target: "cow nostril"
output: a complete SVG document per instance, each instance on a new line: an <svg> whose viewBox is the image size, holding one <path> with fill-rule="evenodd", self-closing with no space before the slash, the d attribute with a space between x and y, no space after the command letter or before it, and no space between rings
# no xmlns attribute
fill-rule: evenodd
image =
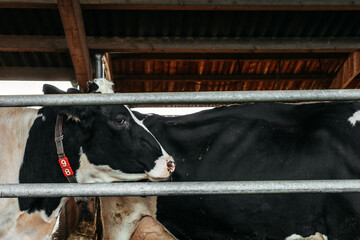
<svg viewBox="0 0 360 240"><path fill-rule="evenodd" d="M173 172L175 169L175 162L173 161L167 161L167 167L170 172Z"/></svg>

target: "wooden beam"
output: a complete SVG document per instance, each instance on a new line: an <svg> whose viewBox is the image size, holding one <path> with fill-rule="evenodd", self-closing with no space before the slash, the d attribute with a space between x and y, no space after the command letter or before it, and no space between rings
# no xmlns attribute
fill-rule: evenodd
<svg viewBox="0 0 360 240"><path fill-rule="evenodd" d="M359 51L352 53L344 63L342 67L334 78L329 88L332 89L341 89L352 88L355 83L353 82L360 73L360 51Z"/></svg>
<svg viewBox="0 0 360 240"><path fill-rule="evenodd" d="M57 0L0 0L0 3L3 4L8 3L25 4L56 4L57 2Z"/></svg>
<svg viewBox="0 0 360 240"><path fill-rule="evenodd" d="M72 60L76 76L81 90L87 91L88 87L87 83L92 79L92 71L90 61L89 51L87 45L86 37L81 8L80 4L78 0L58 0L58 6L64 29L67 42Z"/></svg>
<svg viewBox="0 0 360 240"><path fill-rule="evenodd" d="M178 81L182 82L189 81L237 81L244 80L248 81L255 80L257 81L262 80L275 80L279 79L284 80L307 80L326 79L330 79L334 76L331 74L279 74L252 74L230 75L155 75L151 74L127 75L114 74L114 81L174 81Z"/></svg>
<svg viewBox="0 0 360 240"><path fill-rule="evenodd" d="M235 1L229 0L184 0L180 1L176 0L154 0L150 1L146 0L81 0L81 2L85 8L119 9L138 10L218 10L243 10L247 11L252 10L273 10L277 11L282 10L282 11L295 10L360 10L360 0L329 0L325 1L321 0L291 0L293 1L283 0L272 1L264 0L239 0Z"/></svg>
<svg viewBox="0 0 360 240"><path fill-rule="evenodd" d="M285 52L351 52L360 49L360 38L356 37L348 38L344 37L334 38L236 38L195 38L179 37L175 38L163 37L150 37L144 38L128 37L124 38L120 37L87 37L89 48L93 49L99 52L109 52L164 53L252 53Z"/></svg>
<svg viewBox="0 0 360 240"><path fill-rule="evenodd" d="M104 64L106 79L111 82L113 81L113 75L112 64L111 57L109 53L105 53L102 58L102 60Z"/></svg>
<svg viewBox="0 0 360 240"><path fill-rule="evenodd" d="M75 81L75 74L73 68L64 68L42 67L0 67L0 80L41 80L48 81L46 80L55 81Z"/></svg>
<svg viewBox="0 0 360 240"><path fill-rule="evenodd" d="M261 0L239 0L235 1L229 0L214 0L210 1L206 0L184 0L180 1L176 0L154 0L150 1L146 0L79 0L83 8L88 9L115 9L138 10L243 10L247 11L256 10L273 10L277 11L300 10L315 10L319 11L323 10L327 11L332 10L360 10L360 0L329 0L325 1L321 0L279 0L275 1ZM51 7L56 4L56 0L0 0L0 7L33 7L37 5L38 7L45 6Z"/></svg>
<svg viewBox="0 0 360 240"><path fill-rule="evenodd" d="M23 52L63 52L68 51L68 48L65 37L59 36L30 36L8 35L0 35L0 51Z"/></svg>
<svg viewBox="0 0 360 240"><path fill-rule="evenodd" d="M56 1L57 0L13 0L15 1L9 0L0 0L0 8L28 8L47 9L52 9L57 8Z"/></svg>
<svg viewBox="0 0 360 240"><path fill-rule="evenodd" d="M155 37L147 38L141 38L99 37L89 36L85 38L85 32L80 35L80 31L73 29L69 26L67 32L66 39L61 36L26 36L0 35L0 51L21 51L61 52L66 51L66 41L70 41L69 46L70 52L75 57L82 56L83 60L88 59L88 49L100 52L108 52L126 54L132 53L155 54L159 54L153 56L159 56L163 54L181 54L185 55L195 54L210 55L215 53L232 55L241 53L247 54L246 58L250 58L255 53L276 54L275 58L287 58L286 55L290 53L294 53L307 55L312 54L338 54L349 53L360 49L360 37L353 37L347 38L343 37L333 38L166 38ZM174 55L176 59L183 56Z"/></svg>
<svg viewBox="0 0 360 240"><path fill-rule="evenodd" d="M209 59L222 61L229 60L268 60L291 59L302 60L317 59L346 59L350 53L344 52L340 52L316 53L312 52L298 53L280 53L264 53L260 54L248 53L110 53L111 55L112 62L125 59L134 60L152 60L156 61L167 60L183 60L190 61L209 60Z"/></svg>

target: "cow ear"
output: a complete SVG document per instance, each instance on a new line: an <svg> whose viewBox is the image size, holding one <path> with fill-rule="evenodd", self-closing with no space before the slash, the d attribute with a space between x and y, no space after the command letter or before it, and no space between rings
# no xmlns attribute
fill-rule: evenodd
<svg viewBox="0 0 360 240"><path fill-rule="evenodd" d="M44 84L43 87L43 93L46 94L62 94L67 93L63 91L56 87L52 85L46 84Z"/></svg>
<svg viewBox="0 0 360 240"><path fill-rule="evenodd" d="M97 84L94 82L88 82L88 89L89 87L88 93L95 93L99 88L98 84Z"/></svg>
<svg viewBox="0 0 360 240"><path fill-rule="evenodd" d="M57 114L59 114L67 116L67 119L72 120L78 123L83 127L85 128L89 128L92 126L95 119L96 112L95 112L98 107L99 106L65 106L61 107L55 107L54 109Z"/></svg>
<svg viewBox="0 0 360 240"><path fill-rule="evenodd" d="M80 94L85 93L75 88L70 88L66 90L68 91L65 93L72 94Z"/></svg>
<svg viewBox="0 0 360 240"><path fill-rule="evenodd" d="M95 112L97 108L97 106L52 106L54 107L50 107L55 113L67 116L68 119L71 119L77 122L82 126L85 128L88 128L92 126L94 119ZM66 90L68 91L66 92L61 90L54 86L46 84L43 85L43 90L44 94L65 94L84 93L74 88Z"/></svg>

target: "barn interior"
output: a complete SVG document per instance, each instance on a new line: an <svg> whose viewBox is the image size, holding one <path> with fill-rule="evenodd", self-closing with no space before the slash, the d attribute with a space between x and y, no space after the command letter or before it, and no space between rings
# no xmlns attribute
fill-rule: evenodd
<svg viewBox="0 0 360 240"><path fill-rule="evenodd" d="M96 57L101 57L104 65L106 78L115 83L115 91L121 93L223 91L275 90L352 89L360 88L360 1L335 0L329 1L308 0L304 1L230 1L222 0L206 1L202 0L188 1L163 0L159 1L85 0L15 0L0 0L0 80L46 80L55 81L62 80L71 81L73 85L86 90L87 82L95 78L95 67Z"/></svg>
<svg viewBox="0 0 360 240"><path fill-rule="evenodd" d="M151 0L0 0L0 85L2 80L22 80L70 81L73 86L86 91L88 81L92 81L96 76L96 60L101 60L105 70L104 76L114 84L117 93L172 92L235 91L345 89L360 89L360 0L279 0L275 1L255 0ZM76 218L63 216L67 223L65 235L69 235ZM74 205L69 204L68 209L72 216Z"/></svg>

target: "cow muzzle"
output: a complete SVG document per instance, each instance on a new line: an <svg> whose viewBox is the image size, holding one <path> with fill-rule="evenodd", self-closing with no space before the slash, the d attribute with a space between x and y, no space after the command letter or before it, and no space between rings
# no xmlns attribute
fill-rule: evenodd
<svg viewBox="0 0 360 240"><path fill-rule="evenodd" d="M170 156L163 156L161 157L155 161L155 165L153 169L152 169L148 172L146 172L150 181L164 181L168 179L175 170L175 163L174 159Z"/></svg>
<svg viewBox="0 0 360 240"><path fill-rule="evenodd" d="M170 174L174 172L175 170L175 162L174 160L170 155L167 161L167 165L166 163L167 167L167 169Z"/></svg>

